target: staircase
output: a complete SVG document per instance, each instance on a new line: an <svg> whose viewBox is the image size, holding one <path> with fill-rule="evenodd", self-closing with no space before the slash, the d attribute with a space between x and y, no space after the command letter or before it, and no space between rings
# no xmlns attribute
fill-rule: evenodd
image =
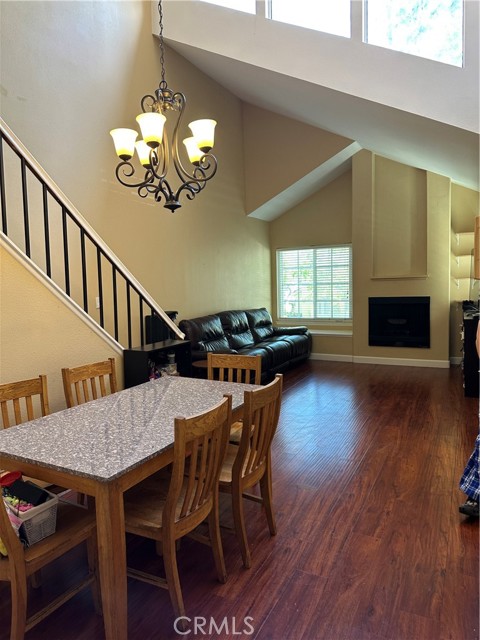
<svg viewBox="0 0 480 640"><path fill-rule="evenodd" d="M181 340L185 337L169 316L161 308L109 248L40 166L2 119L0 119L0 196L1 218L0 245L20 259L40 278L45 279L51 288L108 339L114 341L119 348L130 348L146 345L146 323L159 321Z"/></svg>

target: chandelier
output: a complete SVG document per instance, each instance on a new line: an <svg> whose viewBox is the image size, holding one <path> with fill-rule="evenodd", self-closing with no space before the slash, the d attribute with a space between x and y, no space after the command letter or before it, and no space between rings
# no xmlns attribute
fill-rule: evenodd
<svg viewBox="0 0 480 640"><path fill-rule="evenodd" d="M114 142L116 152L121 161L117 166L115 172L117 178L122 185L135 189L142 198L152 195L156 202L164 201L164 207L173 212L181 206L180 198L183 194L191 201L215 174L217 169L217 161L214 155L209 153L214 143L215 120L205 119L194 121L189 124L192 136L183 140L190 165L186 168L179 154L179 131L187 100L183 93L175 92L168 88L165 76L165 56L163 34L163 21L162 2L158 1L161 74L161 81L155 95L147 94L141 100L142 113L136 117L143 139L137 141L138 132L132 129L118 128L110 131ZM175 190L166 178L172 163L180 183ZM166 127L167 116L172 115L174 126L171 146L169 142ZM131 161L136 150L143 174L143 180L136 173L136 168Z"/></svg>

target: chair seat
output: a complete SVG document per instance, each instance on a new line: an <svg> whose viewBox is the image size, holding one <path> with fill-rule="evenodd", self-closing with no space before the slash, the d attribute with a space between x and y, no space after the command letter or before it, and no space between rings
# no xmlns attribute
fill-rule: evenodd
<svg viewBox="0 0 480 640"><path fill-rule="evenodd" d="M241 437L242 430L243 426L243 421L242 420L235 422L233 422L230 428L229 442L233 444L239 444Z"/></svg>
<svg viewBox="0 0 480 640"><path fill-rule="evenodd" d="M146 536L159 540L162 536L162 518L170 482L168 477L164 478L157 476L152 476L125 493L124 501L125 507L125 527L127 532ZM180 492L175 513L175 522L179 521L181 517L181 512L187 489L187 479L186 477Z"/></svg>
<svg viewBox="0 0 480 640"><path fill-rule="evenodd" d="M135 486L124 494L125 520L125 525L126 531L132 532L140 529L156 533L162 526L163 511L169 487L169 480L157 477L147 479Z"/></svg>

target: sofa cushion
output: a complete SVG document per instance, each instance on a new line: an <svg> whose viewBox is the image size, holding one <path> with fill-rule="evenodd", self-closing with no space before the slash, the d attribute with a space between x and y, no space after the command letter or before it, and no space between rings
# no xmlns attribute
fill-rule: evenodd
<svg viewBox="0 0 480 640"><path fill-rule="evenodd" d="M231 348L236 350L254 346L254 339L248 323L247 317L245 311L225 311L218 314L230 347Z"/></svg>
<svg viewBox="0 0 480 640"><path fill-rule="evenodd" d="M245 310L245 312L255 343L260 342L274 334L274 329L271 316L266 308L260 308L258 309Z"/></svg>
<svg viewBox="0 0 480 640"><path fill-rule="evenodd" d="M188 320L183 320L179 323L179 327L185 334L187 339L191 341L191 348L195 351L229 351L230 347L219 317L215 315L209 315Z"/></svg>
<svg viewBox="0 0 480 640"><path fill-rule="evenodd" d="M301 335L284 335L283 340L291 345L291 356L296 358L311 350L311 334L303 334Z"/></svg>

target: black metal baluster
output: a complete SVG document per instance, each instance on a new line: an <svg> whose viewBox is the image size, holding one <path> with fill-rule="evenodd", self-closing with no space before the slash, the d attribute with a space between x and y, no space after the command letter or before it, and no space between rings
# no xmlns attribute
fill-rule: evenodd
<svg viewBox="0 0 480 640"><path fill-rule="evenodd" d="M140 293L139 296L139 306L140 328L140 345L143 347L145 343L144 329L143 314L143 298Z"/></svg>
<svg viewBox="0 0 480 640"><path fill-rule="evenodd" d="M46 185L42 180L43 200L44 231L45 247L45 258L46 272L47 276L51 278L51 256L50 249L49 226L48 197L48 190Z"/></svg>
<svg viewBox="0 0 480 640"><path fill-rule="evenodd" d="M87 280L86 261L85 238L85 232L83 228L80 228L81 254L82 281L83 289L83 303L85 312L88 313L88 287Z"/></svg>
<svg viewBox="0 0 480 640"><path fill-rule="evenodd" d="M25 251L26 255L30 258L31 257L30 236L29 222L28 203L27 181L26 172L26 164L25 159L21 156L21 167L22 189L24 220L25 246Z"/></svg>
<svg viewBox="0 0 480 640"><path fill-rule="evenodd" d="M114 317L114 337L118 342L118 312L117 295L116 272L116 266L112 263L112 279L113 295Z"/></svg>
<svg viewBox="0 0 480 640"><path fill-rule="evenodd" d="M103 299L103 290L102 271L101 258L102 254L101 250L97 244L97 266L98 288L99 295L100 313L100 326L104 329L104 320Z"/></svg>
<svg viewBox="0 0 480 640"><path fill-rule="evenodd" d="M132 347L132 332L131 313L131 309L130 288L130 284L127 279L126 283L126 287L127 309L127 319L128 341L128 346L130 350Z"/></svg>
<svg viewBox="0 0 480 640"><path fill-rule="evenodd" d="M3 142L3 137L4 136L0 135L0 196L2 215L2 230L5 235L8 235L7 224L6 197L5 196L5 180L4 165Z"/></svg>
<svg viewBox="0 0 480 640"><path fill-rule="evenodd" d="M63 238L64 260L65 286L65 293L70 297L70 282L69 259L68 245L67 224L67 214L65 206L62 205L62 220Z"/></svg>

